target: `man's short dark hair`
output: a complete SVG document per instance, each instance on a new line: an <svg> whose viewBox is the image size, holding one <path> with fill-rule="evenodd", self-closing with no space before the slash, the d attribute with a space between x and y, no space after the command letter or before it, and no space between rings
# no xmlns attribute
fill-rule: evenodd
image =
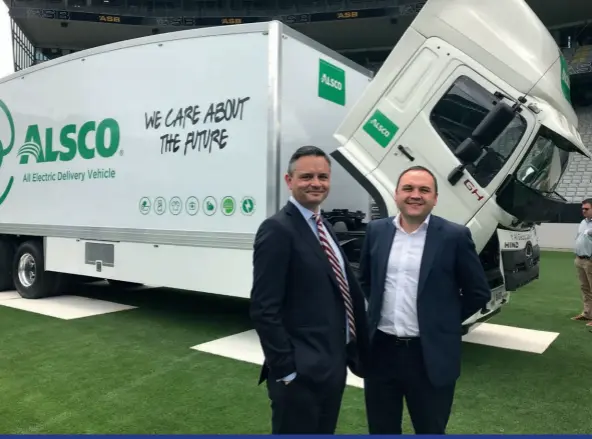
<svg viewBox="0 0 592 439"><path fill-rule="evenodd" d="M310 145L306 145L298 148L292 155L288 165L287 174L292 175L294 168L294 163L302 157L310 156L323 157L327 160L330 168L331 166L331 161L328 155L321 149L315 146Z"/></svg>
<svg viewBox="0 0 592 439"><path fill-rule="evenodd" d="M438 194L438 185L437 180L434 174L430 170L425 167L419 165L415 165L403 171L399 176L396 186L398 189L400 182L401 178L407 173L411 171L423 171L428 173L433 178L435 190L435 193Z"/></svg>
<svg viewBox="0 0 592 439"><path fill-rule="evenodd" d="M586 198L588 199L584 199L581 204L584 205L584 204L588 204L592 206L592 198Z"/></svg>

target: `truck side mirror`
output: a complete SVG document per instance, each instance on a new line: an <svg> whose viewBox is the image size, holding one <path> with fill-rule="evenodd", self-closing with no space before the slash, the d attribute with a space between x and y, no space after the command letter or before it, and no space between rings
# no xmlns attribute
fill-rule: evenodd
<svg viewBox="0 0 592 439"><path fill-rule="evenodd" d="M511 107L501 101L494 107L472 133L471 138L483 147L488 146L505 130L515 117L515 112Z"/></svg>
<svg viewBox="0 0 592 439"><path fill-rule="evenodd" d="M461 162L466 163L472 163L480 157L482 152L482 146L470 137L462 142L456 150L455 154Z"/></svg>
<svg viewBox="0 0 592 439"><path fill-rule="evenodd" d="M461 162L461 164L452 170L448 176L448 181L454 186L462 176L466 165L475 162L481 156L483 148L489 146L509 125L515 117L515 109L500 101L486 116L471 134L471 136L463 141L455 151L454 153Z"/></svg>
<svg viewBox="0 0 592 439"><path fill-rule="evenodd" d="M455 155L464 163L471 163L480 157L483 147L489 146L508 126L514 120L515 112L511 107L501 101L492 109L471 134L455 151Z"/></svg>

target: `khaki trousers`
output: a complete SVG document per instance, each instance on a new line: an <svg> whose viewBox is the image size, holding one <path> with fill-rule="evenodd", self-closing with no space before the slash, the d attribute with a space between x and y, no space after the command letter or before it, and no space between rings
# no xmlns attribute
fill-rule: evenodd
<svg viewBox="0 0 592 439"><path fill-rule="evenodd" d="M592 319L592 259L582 259L576 257L575 262L580 282L583 304L583 315L588 318Z"/></svg>

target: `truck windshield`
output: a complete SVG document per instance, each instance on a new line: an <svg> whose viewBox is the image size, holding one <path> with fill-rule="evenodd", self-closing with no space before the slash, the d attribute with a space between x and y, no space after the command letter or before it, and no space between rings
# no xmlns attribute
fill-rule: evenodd
<svg viewBox="0 0 592 439"><path fill-rule="evenodd" d="M519 168L516 174L516 179L531 189L546 195L554 194L562 176L568 165L571 144L563 137L543 126L534 141L532 147Z"/></svg>

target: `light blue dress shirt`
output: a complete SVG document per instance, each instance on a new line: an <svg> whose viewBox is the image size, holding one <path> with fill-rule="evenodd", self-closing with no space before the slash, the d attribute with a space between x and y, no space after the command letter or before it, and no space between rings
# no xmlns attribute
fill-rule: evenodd
<svg viewBox="0 0 592 439"><path fill-rule="evenodd" d="M592 233L592 232L589 232L592 227L592 220L584 219L579 225L574 248L574 251L577 256L585 256L592 257L592 237L587 233Z"/></svg>

